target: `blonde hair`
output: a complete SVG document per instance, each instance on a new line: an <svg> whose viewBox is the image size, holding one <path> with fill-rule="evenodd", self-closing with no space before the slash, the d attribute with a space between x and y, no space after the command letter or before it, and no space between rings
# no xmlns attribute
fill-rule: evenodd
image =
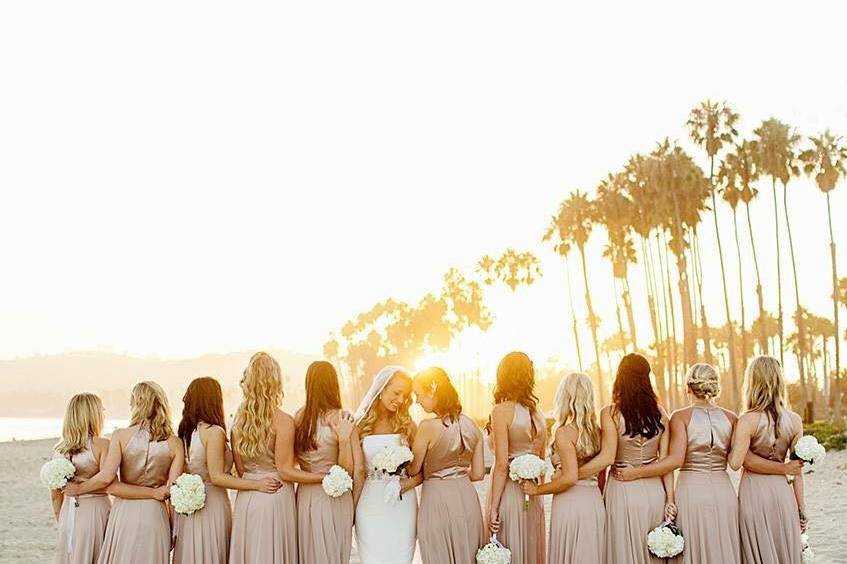
<svg viewBox="0 0 847 564"><path fill-rule="evenodd" d="M412 401L411 394L409 394L402 405L393 413L391 420L393 432L399 434L404 437L408 445L412 445L412 421L409 411ZM373 434L373 430L376 422L379 416L379 395L370 406L367 412L358 425L360 440L364 440L366 436ZM401 371L396 371L386 385L386 388L394 378L400 378L406 380L411 386L413 382L412 378L408 373Z"/></svg>
<svg viewBox="0 0 847 564"><path fill-rule="evenodd" d="M91 438L101 435L104 422L104 408L101 400L97 395L89 393L81 393L73 396L68 403L64 420L61 439L54 448L56 452L63 455L74 455L86 449Z"/></svg>
<svg viewBox="0 0 847 564"><path fill-rule="evenodd" d="M255 458L268 453L273 432L273 419L276 411L280 407L283 397L281 370L277 361L265 352L257 352L251 358L244 372L241 384L244 397L236 413L233 431L237 442L235 446L240 454L249 458Z"/></svg>
<svg viewBox="0 0 847 564"><path fill-rule="evenodd" d="M776 358L769 356L758 356L751 361L746 370L743 393L746 411L763 412L770 415L774 423L776 436L779 436L781 410L787 409L786 392L786 385L783 372L779 362Z"/></svg>
<svg viewBox="0 0 847 564"><path fill-rule="evenodd" d="M700 399L710 400L716 397L720 394L721 389L719 376L717 370L712 365L704 363L696 363L689 368L686 374L686 383L693 395Z"/></svg>
<svg viewBox="0 0 847 564"><path fill-rule="evenodd" d="M136 384L131 391L131 410L129 426L139 425L147 428L153 442L166 440L174 434L172 426L170 409L167 397L160 385L152 381L143 381Z"/></svg>
<svg viewBox="0 0 847 564"><path fill-rule="evenodd" d="M594 456L600 449L600 430L594 409L594 390L590 379L585 373L571 373L561 380L557 389L554 402L554 416L556 421L553 433L554 437L559 428L571 424L576 428L578 435L576 446L577 459L581 460Z"/></svg>

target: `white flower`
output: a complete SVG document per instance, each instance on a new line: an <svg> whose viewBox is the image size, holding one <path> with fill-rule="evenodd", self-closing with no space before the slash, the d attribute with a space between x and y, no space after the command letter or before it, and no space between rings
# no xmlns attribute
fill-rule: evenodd
<svg viewBox="0 0 847 564"><path fill-rule="evenodd" d="M200 476L195 474L183 474L170 486L171 503L175 511L180 514L189 515L203 508L205 504L206 497L205 484Z"/></svg>
<svg viewBox="0 0 847 564"><path fill-rule="evenodd" d="M64 488L68 482L75 474L76 470L73 464L66 458L58 457L50 460L43 465L40 471L40 478L43 484L48 488L52 490L58 490Z"/></svg>
<svg viewBox="0 0 847 564"><path fill-rule="evenodd" d="M394 446L386 446L372 458L371 465L376 472L381 472L387 474L394 474L406 464L412 461L413 457L413 453L408 447L400 445Z"/></svg>
<svg viewBox="0 0 847 564"><path fill-rule="evenodd" d="M685 542L683 537L677 528L666 523L665 522L648 533L647 538L647 546L651 553L660 558L668 558L676 556L683 551Z"/></svg>
<svg viewBox="0 0 847 564"><path fill-rule="evenodd" d="M818 442L817 438L812 435L805 435L798 440L794 448L794 454L800 459L811 464L819 462L823 460L826 454L826 449Z"/></svg>
<svg viewBox="0 0 847 564"><path fill-rule="evenodd" d="M401 491L402 489L399 476L390 476L388 480L385 482L383 496L384 502L389 505L397 505L402 498Z"/></svg>
<svg viewBox="0 0 847 564"><path fill-rule="evenodd" d="M345 469L338 465L333 465L330 469L328 474L323 478L322 483L323 488L326 494L334 498L339 497L348 491L352 490L353 482L351 477Z"/></svg>
<svg viewBox="0 0 847 564"><path fill-rule="evenodd" d="M525 480L536 480L546 475L547 472L552 470L550 463L532 454L527 454L516 457L512 460L509 467L509 478L514 481Z"/></svg>
<svg viewBox="0 0 847 564"><path fill-rule="evenodd" d="M808 535L804 533L801 536L801 541L803 546L802 555L802 564L811 564L814 560L815 555L809 544L808 539Z"/></svg>
<svg viewBox="0 0 847 564"><path fill-rule="evenodd" d="M476 558L476 564L510 564L511 560L511 551L498 542L496 537L492 537L491 541L477 551Z"/></svg>

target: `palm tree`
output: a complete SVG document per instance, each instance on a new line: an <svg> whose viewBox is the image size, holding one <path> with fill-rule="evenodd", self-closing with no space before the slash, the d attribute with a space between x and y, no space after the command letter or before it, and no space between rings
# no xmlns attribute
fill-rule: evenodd
<svg viewBox="0 0 847 564"><path fill-rule="evenodd" d="M565 264L567 289L572 321L572 328L580 372L583 371L583 362L580 343L580 337L575 309L573 301L571 280L569 262L568 258L572 249L571 241L565 241L560 239L555 245L555 249L556 253L563 257ZM542 241L545 242L549 241L557 231L558 227L554 227L558 218L554 217L550 225L545 232ZM484 269L483 265L479 264L480 268Z"/></svg>
<svg viewBox="0 0 847 564"><path fill-rule="evenodd" d="M801 153L800 158L804 164L804 172L809 175L814 175L816 183L826 197L827 212L830 240L830 248L833 290L833 318L835 338L835 389L840 391L840 340L839 317L838 288L838 277L836 259L836 245L833 233L830 195L840 180L847 176L847 148L842 137L837 137L828 130L817 136L810 139L813 147ZM835 421L841 421L841 402L840 393L836 393L833 408Z"/></svg>
<svg viewBox="0 0 847 564"><path fill-rule="evenodd" d="M596 362L598 391L598 399L601 404L605 404L605 386L602 380L602 369L600 347L597 332L599 320L594 311L592 304L585 252L585 246L588 240L596 220L594 206L585 193L575 189L560 206L558 213L553 219L545 235L543 240L551 240L554 236L558 236L558 244L565 242L576 246L581 258L585 292L585 300L588 313L588 323L591 330Z"/></svg>
<svg viewBox="0 0 847 564"><path fill-rule="evenodd" d="M727 323L732 323L730 311L729 296L718 220L714 178L715 170L715 158L724 146L733 142L737 134L735 126L739 116L724 102L713 102L707 99L690 112L687 124L690 136L694 143L704 148L709 158L709 182L713 216L721 271L724 298L725 312ZM735 357L734 331L729 331L730 370L734 387L738 379ZM737 393L737 387L732 391Z"/></svg>

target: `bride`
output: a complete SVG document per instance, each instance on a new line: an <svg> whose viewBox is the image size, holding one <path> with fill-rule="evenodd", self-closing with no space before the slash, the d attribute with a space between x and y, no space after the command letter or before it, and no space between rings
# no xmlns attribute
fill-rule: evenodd
<svg viewBox="0 0 847 564"><path fill-rule="evenodd" d="M402 445L410 447L413 441L416 427L409 414L411 402L412 379L406 370L398 366L387 366L378 373L356 412L355 419L361 441L364 466L357 467L353 498L357 500L355 526L358 549L362 564L411 564L415 551L416 533L417 497L414 489L420 482L420 474L411 478L404 476L399 480L400 497L396 496L397 480L379 478L370 471L372 458L385 447Z"/></svg>

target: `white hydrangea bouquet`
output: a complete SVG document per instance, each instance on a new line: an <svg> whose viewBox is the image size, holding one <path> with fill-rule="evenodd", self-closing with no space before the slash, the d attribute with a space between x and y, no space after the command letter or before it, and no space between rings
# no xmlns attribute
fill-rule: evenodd
<svg viewBox="0 0 847 564"><path fill-rule="evenodd" d="M808 540L808 536L805 532L801 536L802 546L803 544L802 555L802 564L813 564L815 555L809 544Z"/></svg>
<svg viewBox="0 0 847 564"><path fill-rule="evenodd" d="M40 478L43 484L50 490L59 490L65 487L70 480L75 476L76 469L72 462L65 458L57 457L50 460L43 465L40 470Z"/></svg>
<svg viewBox="0 0 847 564"><path fill-rule="evenodd" d="M478 550L476 556L476 564L510 564L511 560L511 551L500 543L497 539L496 535L492 535L490 542Z"/></svg>
<svg viewBox="0 0 847 564"><path fill-rule="evenodd" d="M510 479L517 482L523 480L530 480L537 481L543 477L552 470L552 465L547 461L533 454L524 454L513 459L510 464L509 469L509 475ZM525 494L523 507L524 511L528 510L529 504L529 496Z"/></svg>
<svg viewBox="0 0 847 564"><path fill-rule="evenodd" d="M175 512L185 515L190 515L204 507L206 498L205 484L200 476L195 474L181 474L170 487L170 500Z"/></svg>
<svg viewBox="0 0 847 564"><path fill-rule="evenodd" d="M348 491L351 491L353 487L353 482L351 477L345 469L338 465L333 465L330 469L328 474L323 478L322 483L323 489L327 495L333 498L338 498Z"/></svg>
<svg viewBox="0 0 847 564"><path fill-rule="evenodd" d="M824 446L820 444L815 436L811 435L803 435L797 442L791 454L790 458L796 460L802 460L811 465L817 462L821 462L825 458L826 450ZM809 469L809 474L813 471Z"/></svg>
<svg viewBox="0 0 847 564"><path fill-rule="evenodd" d="M685 542L681 532L678 527L667 521L665 521L647 534L647 545L650 552L654 555L660 558L669 558L674 557L682 553L684 549Z"/></svg>
<svg viewBox="0 0 847 564"><path fill-rule="evenodd" d="M386 446L373 457L371 461L371 469L374 475L383 479L387 479L385 486L384 499L386 503L395 504L402 499L400 481L400 477L404 469L413 460L413 453L409 448L403 445Z"/></svg>

